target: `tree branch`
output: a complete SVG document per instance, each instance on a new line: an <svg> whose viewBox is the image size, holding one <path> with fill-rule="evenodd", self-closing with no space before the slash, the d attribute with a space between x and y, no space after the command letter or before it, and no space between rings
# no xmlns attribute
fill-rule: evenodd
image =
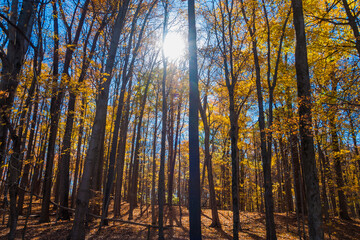
<svg viewBox="0 0 360 240"><path fill-rule="evenodd" d="M6 17L6 16L1 13L0 12L0 17L2 18L18 31L24 38L34 50L35 51L37 51L37 47L35 47L28 37L26 35L20 28L19 30L19 27L10 21L11 20Z"/></svg>

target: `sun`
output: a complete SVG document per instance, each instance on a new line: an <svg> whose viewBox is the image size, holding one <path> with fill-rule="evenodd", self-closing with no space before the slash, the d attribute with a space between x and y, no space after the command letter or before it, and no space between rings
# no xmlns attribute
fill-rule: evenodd
<svg viewBox="0 0 360 240"><path fill-rule="evenodd" d="M171 61L177 61L184 57L186 48L185 39L184 35L183 35L178 32L168 32L165 39L163 47L165 56Z"/></svg>

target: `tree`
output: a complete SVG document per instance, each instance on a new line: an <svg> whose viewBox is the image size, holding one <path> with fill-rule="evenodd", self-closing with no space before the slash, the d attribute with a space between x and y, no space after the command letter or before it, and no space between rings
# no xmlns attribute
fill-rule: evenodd
<svg viewBox="0 0 360 240"><path fill-rule="evenodd" d="M210 65L208 69L207 77L205 85L205 92L203 98L203 104L199 103L199 110L203 125L205 135L204 138L204 151L205 157L204 164L207 168L208 178L210 197L210 205L212 212L212 220L211 227L220 228L221 225L218 214L216 196L215 192L213 171L212 156L210 152L210 115L208 101L208 93L210 86ZM211 65L214 61L210 61ZM204 182L204 176L202 180ZM203 177L204 175L206 173L203 173Z"/></svg>
<svg viewBox="0 0 360 240"><path fill-rule="evenodd" d="M197 57L196 31L195 8L195 0L188 0L188 9L189 31L189 37L188 41L189 45L189 169L190 173L189 184L189 203L190 239L201 239L201 221L200 178L199 155L199 125L198 121L199 115L198 113L200 105L199 101L198 80Z"/></svg>
<svg viewBox="0 0 360 240"><path fill-rule="evenodd" d="M10 137L13 142L13 153L10 158L10 164L8 180L8 185L10 196L10 217L9 221L10 231L7 239L14 239L18 215L16 203L17 199L17 187L22 165L21 157L22 135L23 126L20 126L19 133L17 133L10 121L10 114L12 109L17 88L20 82L19 75L23 65L25 56L30 44L36 53L38 48L35 48L30 39L34 22L34 16L39 2L27 1L23 1L20 10L18 8L18 1L14 0L11 5L10 14L10 19L1 14L1 16L8 24L8 30L4 26L2 29L9 39L6 54L2 46L0 49L0 56L2 63L0 90L0 165L3 164L5 157L5 149L9 130ZM23 111L22 115L23 123L27 111ZM35 87L34 85L32 92L33 95ZM28 107L31 101L28 99ZM37 62L37 53L35 60ZM36 83L36 76L34 78Z"/></svg>
<svg viewBox="0 0 360 240"><path fill-rule="evenodd" d="M58 53L59 49L58 46L59 42L58 37L58 17L56 3L53 3L54 23L55 34L54 46L55 55L54 53L53 90L54 94L51 99L51 107L50 111L51 119L49 139L48 149L46 161L46 165L44 181L42 208L39 222L49 222L49 209L51 194L52 177L55 152L55 147L61 110L61 106L65 92L64 87L65 84L70 78L69 70L72 57L79 40L81 31L84 24L90 0L86 0L82 7L81 16L75 33L74 40L68 43L66 50L63 69L59 86L57 82L58 76ZM71 34L71 26L67 29L70 36ZM69 123L67 127L71 127Z"/></svg>
<svg viewBox="0 0 360 240"><path fill-rule="evenodd" d="M293 18L296 36L295 62L298 94L298 104L299 108L298 112L299 116L299 127L301 143L301 161L303 169L307 169L304 173L306 189L308 211L309 231L310 239L317 240L324 239L322 227L321 206L319 187L315 158L314 143L312 132L311 98L309 70L308 66L307 51L303 11L302 0L292 0Z"/></svg>
<svg viewBox="0 0 360 240"><path fill-rule="evenodd" d="M116 17L115 23L108 52L108 56L105 68L105 80L101 85L100 95L97 101L95 117L89 144L87 155L85 160L84 171L77 195L75 217L70 236L71 239L85 239L85 227L84 225L85 217L88 207L90 196L90 188L91 178L94 166L99 156L98 154L100 149L101 143L98 141L102 139L101 137L103 130L103 125L105 125L106 121L107 108L110 84L112 76L111 75L115 61L115 58L121 33L124 26L127 11L128 11L130 0L127 0L119 4L119 11Z"/></svg>
<svg viewBox="0 0 360 240"><path fill-rule="evenodd" d="M162 95L162 123L161 138L160 161L159 175L158 188L158 204L159 206L158 217L159 233L158 231L159 240L164 240L164 226L163 219L165 199L165 162L166 140L167 118L167 104L166 87L167 65L167 60L165 56L164 49L162 49L163 73L161 85ZM168 0L163 0L162 2L164 9L164 17L162 37L162 43L164 43L168 30L168 9L169 5Z"/></svg>

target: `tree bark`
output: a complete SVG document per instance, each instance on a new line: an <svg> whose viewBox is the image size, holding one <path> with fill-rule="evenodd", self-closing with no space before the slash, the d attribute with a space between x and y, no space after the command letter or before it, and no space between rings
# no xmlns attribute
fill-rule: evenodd
<svg viewBox="0 0 360 240"><path fill-rule="evenodd" d="M346 14L348 18L348 22L353 32L355 40L355 46L360 57L360 35L358 26L356 22L360 19L357 18L358 15L353 15L353 14L347 1L348 0L342 0L343 5L345 9Z"/></svg>
<svg viewBox="0 0 360 240"><path fill-rule="evenodd" d="M339 215L341 219L346 220L351 220L351 219L348 213L347 199L346 196L343 191L344 187L343 173L340 152L339 144L339 140L337 132L337 129L335 121L335 117L336 111L334 111L330 113L330 119L329 119L331 138L331 147L333 154L334 161L334 165L336 177L337 193L339 201Z"/></svg>
<svg viewBox="0 0 360 240"><path fill-rule="evenodd" d="M165 56L164 49L162 49L163 71L163 76L161 85L162 93L162 123L161 138L160 161L159 177L158 186L158 203L159 207L158 216L158 221L159 229L158 234L159 240L164 240L164 217L165 191L165 161L166 141L167 119L167 103L166 88L167 66L167 60ZM167 0L163 1L164 9L164 14L163 31L162 42L164 44L168 29L168 4L169 4Z"/></svg>
<svg viewBox="0 0 360 240"><path fill-rule="evenodd" d="M59 53L58 22L57 18L58 14L55 1L53 4L54 24L54 29L55 33L54 42L55 45L54 50L54 66L53 77L54 75L53 84L54 82L53 91L53 95L51 99L51 106L50 111L51 119L49 140L48 149L45 172L43 194L43 199L40 217L39 222L49 222L49 209L51 194L51 190L53 170L53 165L55 154L55 147L61 110L61 105L63 100L64 92L63 86L70 78L69 72L71 60L80 36L81 31L84 24L90 0L86 0L83 5L82 10L81 16L76 31L74 39L71 43L66 49L63 71L61 76L60 89L57 86Z"/></svg>
<svg viewBox="0 0 360 240"><path fill-rule="evenodd" d="M198 114L200 104L199 102L198 79L197 51L196 34L195 0L188 0L188 12L189 34L188 38L189 50L189 205L190 239L202 240L201 231L201 212L200 179L199 152L199 120Z"/></svg>
<svg viewBox="0 0 360 240"><path fill-rule="evenodd" d="M12 108L17 87L20 81L18 77L24 62L24 58L30 44L30 38L34 21L34 16L38 3L31 0L23 0L20 13L18 13L18 1L14 0L12 3L10 21L9 27L7 52L5 56L1 55L2 64L0 88L0 92L6 92L7 94L0 98L0 165L2 165L5 159L5 150L8 134L8 126L6 122L10 115L11 109ZM33 50L37 52L37 49Z"/></svg>
<svg viewBox="0 0 360 240"><path fill-rule="evenodd" d="M303 169L307 169L304 172L308 211L309 234L311 240L320 240L324 239L322 227L321 204L315 157L314 142L312 132L312 121L310 81L307 55L307 51L303 11L302 0L292 0L293 16L296 38L295 62L297 82L299 113L299 127L301 143L301 161Z"/></svg>
<svg viewBox="0 0 360 240"><path fill-rule="evenodd" d="M111 38L110 47L108 52L108 56L105 67L106 79L100 86L100 94L97 103L95 117L89 144L88 151L86 156L82 178L77 195L75 217L71 233L69 237L74 240L85 239L85 216L87 212L90 196L90 185L94 166L98 157L99 148L102 144L98 141L101 140L102 131L103 127L106 123L107 107L108 103L109 89L111 80L111 76L114 64L121 32L122 32L124 26L126 14L129 7L130 0L126 0L119 5L119 11L115 21L115 23Z"/></svg>
<svg viewBox="0 0 360 240"><path fill-rule="evenodd" d="M156 159L157 141L158 121L158 92L156 92L155 111L155 117L154 115L155 120L154 127L153 144L152 163L152 179L151 198L151 204L152 220L152 224L156 224L156 216L155 209L156 199L155 192L156 184L155 186L156 172Z"/></svg>
<svg viewBox="0 0 360 240"><path fill-rule="evenodd" d="M294 208L292 196L292 192L291 188L292 188L290 172L291 172L291 169L289 165L287 154L286 147L284 147L284 143L282 138L279 139L279 144L280 148L281 156L284 168L285 188L286 201L287 205L286 211L291 212L295 209Z"/></svg>
<svg viewBox="0 0 360 240"><path fill-rule="evenodd" d="M78 180L80 175L80 171L81 153L83 141L84 121L86 104L85 106L85 96L82 96L82 99L80 109L80 111L79 132L77 144L77 149L75 165L75 169L73 181L72 195L71 198L71 208L75 207L75 203L77 188Z"/></svg>
<svg viewBox="0 0 360 240"><path fill-rule="evenodd" d="M137 134L135 148L135 152L134 165L133 169L131 189L129 193L130 193L130 200L129 219L133 219L133 211L137 205L138 179L139 167L140 149L141 131L142 123L144 112L147 96L149 86L151 81L153 69L156 61L157 55L157 54L153 57L152 62L153 60L152 65L149 74L149 76L146 83L144 92L141 100L140 107L140 114L138 120L137 130Z"/></svg>
<svg viewBox="0 0 360 240"><path fill-rule="evenodd" d="M130 107L130 103L131 95L129 94L126 100L125 111L121 124L120 129L120 139L118 149L117 166L117 174L116 183L115 194L114 211L114 215L116 216L120 216L121 204L121 198L122 200L121 194L123 182L123 176L125 157L126 146L126 142L128 131L129 119ZM131 92L132 81L130 79L128 90L129 93Z"/></svg>
<svg viewBox="0 0 360 240"><path fill-rule="evenodd" d="M216 197L214 183L212 167L212 157L210 153L210 129L206 112L207 106L207 92L204 97L204 102L202 107L200 103L199 105L199 110L201 117L203 123L205 136L204 139L204 146L205 158L204 163L206 166L208 173L208 177L210 196L210 205L212 213L212 222L210 226L210 227L219 228L221 227L221 225L218 214L217 207ZM208 86L210 81L210 77L209 76L207 83Z"/></svg>

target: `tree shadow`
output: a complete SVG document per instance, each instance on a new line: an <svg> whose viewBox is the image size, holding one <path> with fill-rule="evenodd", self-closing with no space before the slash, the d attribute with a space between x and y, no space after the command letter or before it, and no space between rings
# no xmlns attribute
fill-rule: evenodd
<svg viewBox="0 0 360 240"><path fill-rule="evenodd" d="M242 230L243 233L245 233L251 237L252 239L257 240L264 240L265 238L259 236L253 233L248 230Z"/></svg>
<svg viewBox="0 0 360 240"><path fill-rule="evenodd" d="M231 240L232 239L234 238L229 234L225 232L222 228L214 228L221 236L222 238Z"/></svg>

